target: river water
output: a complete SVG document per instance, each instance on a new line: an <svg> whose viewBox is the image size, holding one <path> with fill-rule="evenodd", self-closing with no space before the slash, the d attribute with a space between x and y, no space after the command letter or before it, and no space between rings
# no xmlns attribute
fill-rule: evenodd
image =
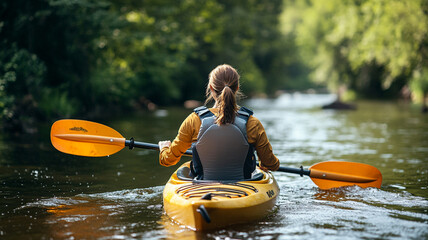
<svg viewBox="0 0 428 240"><path fill-rule="evenodd" d="M125 149L109 157L91 158L68 155L55 150L49 142L50 123L39 127L39 135L23 136L0 136L0 239L333 239L428 239L428 115L422 115L417 107L405 103L365 101L357 101L358 111L321 110L320 106L334 100L333 95L286 94L276 99L247 99L243 104L255 110L255 115L264 125L273 147L283 166L298 167L308 167L316 163L331 160L359 162L375 166L382 172L383 180L381 189L350 187L331 190L321 190L307 177L278 172L274 173L281 190L275 209L268 217L259 221L209 232L198 233L183 228L171 222L163 213L162 200L163 186L177 166L167 168L159 165L157 151L138 149L131 150ZM133 137L138 141L155 143L160 140L173 139L181 122L191 111L183 109L170 108L150 113L138 113L116 119L97 121L115 129L127 138Z"/></svg>

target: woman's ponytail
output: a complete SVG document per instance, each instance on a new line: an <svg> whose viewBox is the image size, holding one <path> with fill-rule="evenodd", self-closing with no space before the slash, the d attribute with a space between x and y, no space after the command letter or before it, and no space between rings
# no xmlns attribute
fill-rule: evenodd
<svg viewBox="0 0 428 240"><path fill-rule="evenodd" d="M216 122L218 125L222 125L234 122L236 113L238 109L237 108L235 93L233 91L229 86L225 86L217 101L219 109L219 114L217 118Z"/></svg>
<svg viewBox="0 0 428 240"><path fill-rule="evenodd" d="M209 81L206 92L207 96L206 104L210 100L214 98L219 109L219 114L216 121L217 125L222 125L232 123L234 122L236 114L238 107L236 101L237 95L240 96L239 87L239 79L240 77L236 70L229 65L225 64L216 67L209 75Z"/></svg>

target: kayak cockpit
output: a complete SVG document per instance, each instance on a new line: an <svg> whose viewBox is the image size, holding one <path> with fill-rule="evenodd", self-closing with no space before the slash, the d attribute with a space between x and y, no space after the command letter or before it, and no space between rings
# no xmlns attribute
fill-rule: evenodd
<svg viewBox="0 0 428 240"><path fill-rule="evenodd" d="M233 180L197 180L192 177L192 174L189 167L185 166L178 169L176 173L178 179L185 181L189 181L197 183L200 182L200 183L207 182L216 182L227 183L245 181L259 181L263 179L264 177L264 173L260 171L259 171L254 174L253 174L251 179Z"/></svg>

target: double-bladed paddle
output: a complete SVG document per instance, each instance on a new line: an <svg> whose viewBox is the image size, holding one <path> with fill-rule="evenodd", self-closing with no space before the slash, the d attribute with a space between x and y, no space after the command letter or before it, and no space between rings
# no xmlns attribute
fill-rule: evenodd
<svg viewBox="0 0 428 240"><path fill-rule="evenodd" d="M107 126L98 123L81 120L66 119L57 121L52 125L51 132L51 141L54 147L60 151L65 153L82 156L96 157L109 156L121 150L127 145L130 149L135 147L148 149L159 150L159 146L155 144L134 141L134 139L127 140L119 133L115 130ZM337 161L326 161L311 166L308 170L301 168L280 167L277 171L309 176L316 185L322 189L326 189L356 185L364 188L369 187L373 187L380 188L382 181L382 175L378 169L370 165L361 163ZM192 152L189 150L184 154L191 156Z"/></svg>

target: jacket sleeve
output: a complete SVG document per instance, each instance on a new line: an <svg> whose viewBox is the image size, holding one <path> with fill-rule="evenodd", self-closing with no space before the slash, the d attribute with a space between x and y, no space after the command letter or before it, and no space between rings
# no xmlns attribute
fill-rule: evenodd
<svg viewBox="0 0 428 240"><path fill-rule="evenodd" d="M178 133L176 137L171 144L170 147L165 147L160 150L159 159L160 164L164 166L171 166L176 164L180 161L181 157L191 146L192 142L196 141L200 125L200 120L198 116L194 113L192 113L184 120L179 129Z"/></svg>
<svg viewBox="0 0 428 240"><path fill-rule="evenodd" d="M279 168L279 161L277 157L273 153L272 147L269 141L263 126L259 120L253 116L251 116L248 121L247 126L247 134L249 143L255 147L259 162L262 166L270 170L275 171Z"/></svg>

